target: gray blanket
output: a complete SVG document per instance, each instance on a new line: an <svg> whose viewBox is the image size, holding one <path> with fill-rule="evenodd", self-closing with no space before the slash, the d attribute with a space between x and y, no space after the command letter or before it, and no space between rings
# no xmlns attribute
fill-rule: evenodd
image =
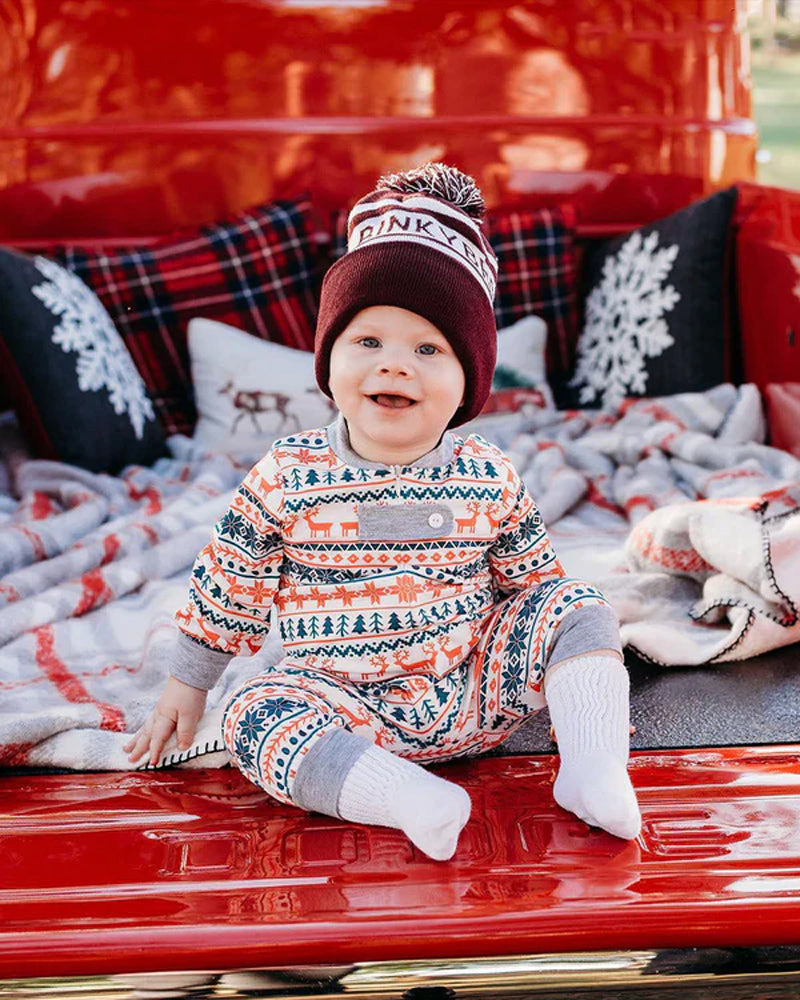
<svg viewBox="0 0 800 1000"><path fill-rule="evenodd" d="M630 403L615 414L547 411L480 418L470 426L508 450L539 504L567 570L603 586L619 611L625 641L642 654L663 663L707 663L746 656L796 640L798 581L800 461L764 445L761 402L756 388L724 385L703 393ZM122 746L153 705L165 676L173 634L172 613L183 602L191 563L251 463L261 456L205 454L188 438L170 438L171 455L151 468L129 467L118 478L89 473L63 464L29 459L10 425L0 428L0 758L6 766L51 766L84 770L129 768ZM226 760L219 734L220 707L234 687L281 656L280 644L272 634L258 656L236 658L209 698L208 710L192 747L181 754L170 744L160 764L220 764Z"/></svg>

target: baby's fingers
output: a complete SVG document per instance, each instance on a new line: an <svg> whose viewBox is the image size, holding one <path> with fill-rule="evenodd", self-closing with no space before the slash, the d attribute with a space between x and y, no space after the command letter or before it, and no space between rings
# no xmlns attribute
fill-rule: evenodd
<svg viewBox="0 0 800 1000"><path fill-rule="evenodd" d="M149 718L146 723L139 729L124 747L124 752L128 753L128 759L133 763L139 760L147 751L150 740L151 726Z"/></svg>
<svg viewBox="0 0 800 1000"><path fill-rule="evenodd" d="M188 749L191 745L194 738L199 720L199 718L192 716L187 716L185 713L179 717L177 728L177 741L179 749L184 750Z"/></svg>
<svg viewBox="0 0 800 1000"><path fill-rule="evenodd" d="M152 731L149 741L150 754L149 761L151 765L157 765L164 747L167 741L175 729L175 721L162 715L157 714L153 724Z"/></svg>

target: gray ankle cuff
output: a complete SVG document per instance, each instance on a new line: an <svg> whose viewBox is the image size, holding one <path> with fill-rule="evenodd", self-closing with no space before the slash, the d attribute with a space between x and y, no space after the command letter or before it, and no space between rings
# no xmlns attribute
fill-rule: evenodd
<svg viewBox="0 0 800 1000"><path fill-rule="evenodd" d="M598 649L613 649L622 652L617 614L611 606L601 604L587 606L570 612L563 618L558 626L549 651L547 663L548 668L558 662L580 655L591 655Z"/></svg>
<svg viewBox="0 0 800 1000"><path fill-rule="evenodd" d="M338 803L343 784L348 773L359 758L373 744L368 740L338 726L322 736L301 761L298 767L292 790L293 801L301 808L339 818Z"/></svg>

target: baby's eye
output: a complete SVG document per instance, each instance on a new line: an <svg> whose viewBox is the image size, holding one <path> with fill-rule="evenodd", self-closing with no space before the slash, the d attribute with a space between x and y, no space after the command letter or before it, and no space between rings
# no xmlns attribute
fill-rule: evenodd
<svg viewBox="0 0 800 1000"><path fill-rule="evenodd" d="M439 352L439 348L433 344L428 343L420 345L419 349L420 353L427 355L432 355Z"/></svg>
<svg viewBox="0 0 800 1000"><path fill-rule="evenodd" d="M380 346L380 342L376 337L363 337L358 340L359 344L372 349Z"/></svg>

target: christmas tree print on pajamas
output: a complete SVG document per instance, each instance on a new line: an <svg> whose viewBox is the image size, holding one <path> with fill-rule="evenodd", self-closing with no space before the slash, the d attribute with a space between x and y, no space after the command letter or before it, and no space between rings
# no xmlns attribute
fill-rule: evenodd
<svg viewBox="0 0 800 1000"><path fill-rule="evenodd" d="M541 680L559 624L576 609L596 607L610 613L603 595L584 582L567 578L552 548L538 510L507 455L475 434L464 440L448 432L437 449L413 466L380 466L350 452L341 418L335 425L281 439L247 477L194 566L188 604L177 616L180 627L202 659L202 649L231 655L255 653L266 637L272 603L276 605L286 659L247 683L234 697L225 712L225 739L241 770L278 800L290 802L301 761L325 735L340 727L411 760L428 761L478 753L500 743L526 716L546 704Z"/></svg>

